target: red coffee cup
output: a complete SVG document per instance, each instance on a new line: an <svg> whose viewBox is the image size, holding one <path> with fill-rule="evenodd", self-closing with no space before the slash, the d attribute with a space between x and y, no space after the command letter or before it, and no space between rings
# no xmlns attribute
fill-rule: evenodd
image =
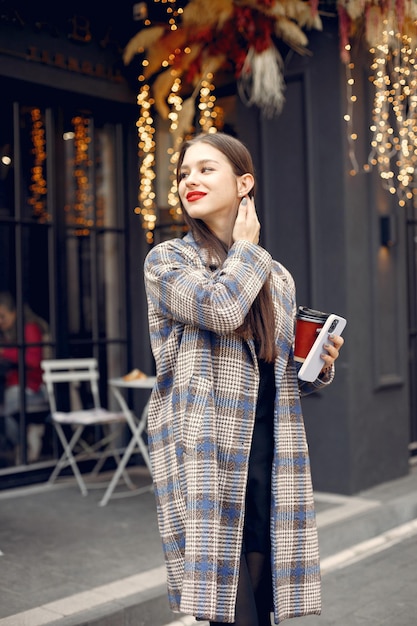
<svg viewBox="0 0 417 626"><path fill-rule="evenodd" d="M294 354L295 361L304 362L320 331L329 315L323 312L311 309L307 307L300 306L297 313L296 320L296 328Z"/></svg>

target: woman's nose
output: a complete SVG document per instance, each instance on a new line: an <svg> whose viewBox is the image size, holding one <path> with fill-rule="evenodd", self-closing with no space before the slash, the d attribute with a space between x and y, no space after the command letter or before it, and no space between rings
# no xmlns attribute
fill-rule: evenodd
<svg viewBox="0 0 417 626"><path fill-rule="evenodd" d="M186 185L189 186L195 185L197 181L196 174L195 172L189 172L185 180Z"/></svg>

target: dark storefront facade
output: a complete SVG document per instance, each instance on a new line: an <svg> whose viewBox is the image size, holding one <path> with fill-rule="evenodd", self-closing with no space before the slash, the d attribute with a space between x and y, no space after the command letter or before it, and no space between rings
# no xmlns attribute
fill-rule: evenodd
<svg viewBox="0 0 417 626"><path fill-rule="evenodd" d="M126 372L131 358L128 336L130 301L128 284L130 235L140 233L141 224L135 215L130 229L129 218L136 201L137 177L137 151L135 94L121 74L120 50L124 42L110 39L118 34L108 17L90 20L70 10L36 14L23 8L3 15L1 38L1 100L0 291L10 293L16 302L19 381L25 378L25 354L30 348L24 334L24 311L27 306L48 325L42 340L44 357L95 357L99 360L103 401L109 403L106 379ZM41 456L32 463L28 457L30 433L45 416L29 412L23 392L19 412L13 418L18 424L18 445L12 447L7 440L7 425L3 425L1 483L8 486L27 480L29 474L41 476L50 472L50 459L56 455L56 439L47 423ZM132 17L127 5L124 16L126 33Z"/></svg>
<svg viewBox="0 0 417 626"><path fill-rule="evenodd" d="M22 10L19 21L10 9L1 23L0 78L2 89L0 128L0 291L9 291L17 298L19 371L23 380L25 350L23 312L25 303L49 324L49 332L44 338L44 353L57 357L96 356L100 363L102 400L111 405L106 381L135 367L152 374L153 362L149 347L145 299L141 269L148 246L140 219L133 211L138 201L138 155L136 91L131 69L122 68L121 49L135 30L130 2L119 9L117 25L109 14L88 20L72 10L60 18L52 12L39 26L35 8L29 14ZM235 93L227 94L229 127L252 149L258 174L258 206L262 224L262 244L293 273L297 283L298 303L347 316L346 342L332 389L305 400L304 408L310 445L315 489L349 494L408 473L410 446L417 435L413 421L413 385L409 385L409 363L414 361L408 333L414 342L411 315L415 287L407 283L416 258L407 245L405 213L400 215L375 173L350 178L343 113L345 92L344 71L339 58L336 20L328 20L325 33L311 34L311 57L291 56L286 68L286 104L280 117L264 119L255 108L247 108ZM28 462L27 440L31 419L22 396L20 405L18 454L3 449L0 473L0 488L46 479L56 452L56 442L52 433L40 461ZM382 215L395 216L397 245L389 249L381 245L380 228ZM367 161L366 104L358 120L364 131L358 146L358 158ZM365 61L357 66L357 83L365 104L368 98Z"/></svg>

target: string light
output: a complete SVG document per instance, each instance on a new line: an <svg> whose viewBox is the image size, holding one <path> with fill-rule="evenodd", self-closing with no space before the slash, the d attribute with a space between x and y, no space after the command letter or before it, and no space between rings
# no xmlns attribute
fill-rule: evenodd
<svg viewBox="0 0 417 626"><path fill-rule="evenodd" d="M141 215L143 227L146 231L146 240L151 246L154 242L154 232L157 221L157 211L155 187L155 155L156 145L154 137L155 133L152 115L152 107L154 100L150 95L150 85L142 84L137 98L140 114L137 124L138 134L138 154L140 162L139 175L140 179L139 188L139 205L134 209L135 213ZM172 108L169 114L171 132L175 132L178 125L178 113L181 109L182 99L179 95L181 83L180 78L176 77L173 69L173 83L168 101ZM179 219L181 212L178 203L176 191L175 160L175 151L169 148L171 189L169 193L168 202L170 206L170 214L175 219ZM162 3L167 5L166 9L169 27L173 31L177 30L176 20L182 12L182 8L176 8L176 0L162 0ZM168 67L175 61L175 55L170 55L167 60L162 63L163 67ZM147 59L142 60L142 65L145 69L149 63ZM144 83L144 74L138 77L139 82ZM144 25L151 26L151 21L147 18ZM155 0L156 4L161 0Z"/></svg>
<svg viewBox="0 0 417 626"><path fill-rule="evenodd" d="M47 222L50 217L46 209L47 184L45 176L46 152L46 137L44 121L40 108L32 108L30 113L31 115L31 133L33 161L33 165L31 169L31 179L30 190L31 194L27 201L32 208L33 216L41 222Z"/></svg>
<svg viewBox="0 0 417 626"><path fill-rule="evenodd" d="M371 149L363 171L369 171L373 167L377 168L384 186L392 195L396 195L401 207L412 201L417 207L417 34L414 8L411 3L401 5L401 10L388 3L381 5L374 4L369 0L365 0L369 10L364 12L365 31L372 60L370 67L372 72L370 79L374 88L371 130ZM352 167L350 174L355 175L358 171L354 148L355 134L352 127L353 104L355 97L353 92L354 80L352 76L353 64L350 58L350 45L345 45L341 54L346 66L348 108L345 117L348 127L349 151ZM360 16L354 11L356 4L339 1L339 13L341 28L341 39L346 43L348 35L355 32L354 24L357 19L360 24Z"/></svg>
<svg viewBox="0 0 417 626"><path fill-rule="evenodd" d="M169 25L171 30L177 30L177 21L178 16L182 14L183 10L181 7L176 8L176 0L154 0L155 4L159 3L166 4L166 11ZM150 22L148 19L148 25Z"/></svg>
<svg viewBox="0 0 417 626"><path fill-rule="evenodd" d="M138 154L140 161L140 168L139 206L135 208L135 213L141 214L143 222L143 228L146 229L146 239L149 244L153 244L153 232L156 222L156 210L154 184L155 176L154 168L155 160L155 147L153 119L151 115L151 107L154 101L150 96L150 89L149 85L145 84L140 89L137 100L140 110L140 116L137 122L138 136Z"/></svg>
<svg viewBox="0 0 417 626"><path fill-rule="evenodd" d="M380 44L371 49L373 56L372 68L375 91L373 111L372 138L371 144L372 150L369 156L369 162L377 165L385 187L393 194L397 194L400 206L404 206L409 201L416 198L417 190L417 180L415 174L417 166L417 48L412 46L411 37L391 31L386 21Z"/></svg>
<svg viewBox="0 0 417 626"><path fill-rule="evenodd" d="M138 205L134 211L142 217L142 225L146 232L146 239L149 244L154 244L154 234L158 217L158 206L154 187L156 158L156 145L152 114L152 105L156 105L154 110L161 111L160 98L164 102L162 115L169 120L170 145L167 149L169 177L170 183L167 200L170 218L174 225L183 224L183 218L177 191L176 172L179 148L184 138L195 131L195 125L200 132L214 133L224 124L224 116L220 106L216 106L216 101L213 71L210 65L203 70L203 75L194 79L194 92L184 101L181 95L182 85L181 77L185 65L178 71L179 58L183 64L185 57L193 52L191 46L178 44L161 62L161 68L165 71L160 73L154 84L155 100L151 98L150 86L145 84L145 78L149 72L149 62L146 58L142 60L143 72L138 78L141 85L138 97L140 115L137 122L138 134L138 155L140 160ZM177 31L177 18L183 14L182 8L177 8L176 0L154 0L166 5L167 23L171 31ZM198 97L198 119L195 121L195 101ZM144 26L151 26L151 21L147 19ZM158 91L155 84L159 79Z"/></svg>
<svg viewBox="0 0 417 626"><path fill-rule="evenodd" d="M215 119L217 114L215 108L216 98L214 94L213 74L210 71L201 82L200 95L200 101L198 107L200 111L199 125L202 132L216 132Z"/></svg>
<svg viewBox="0 0 417 626"><path fill-rule="evenodd" d="M359 171L359 166L356 158L355 149L355 143L357 139L357 135L353 129L353 106L357 99L356 95L354 93L354 88L355 82L353 76L354 64L351 60L345 64L346 77L347 89L346 87L347 105L347 109L344 118L347 125L348 154L351 164L350 176L355 176ZM346 52L349 53L351 48L349 43L345 47Z"/></svg>
<svg viewBox="0 0 417 626"><path fill-rule="evenodd" d="M74 152L71 165L72 165L73 197L71 202L64 207L67 214L67 223L75 227L75 234L80 237L89 235L94 222L93 218L94 202L93 198L91 176L90 174L93 163L90 155L91 143L90 118L80 115L78 115L72 118L73 132L70 137L74 142Z"/></svg>
<svg viewBox="0 0 417 626"><path fill-rule="evenodd" d="M175 67L176 55L183 53L188 54L192 51L187 45L183 50L177 49L166 58L160 65L164 68L172 68L167 76L172 78L172 82L167 100L169 106L168 117L170 124L171 145L167 150L169 161L169 171L170 187L167 198L170 217L174 223L183 222L182 212L179 202L177 190L176 171L179 147L184 138L184 134L188 128L188 123L189 104L193 105L191 110L194 116L194 99L198 93L200 113L198 123L202 132L217 132L216 119L223 124L223 118L220 112L220 107L216 107L216 98L214 94L213 74L208 71L203 79L199 81L191 98L186 103L181 96L182 81ZM155 129L153 125L152 106L156 103L150 94L150 86L145 83L145 75L149 62L146 58L141 62L145 72L137 78L141 85L137 99L140 113L137 123L138 135L138 154L140 162L139 174L140 176L138 202L135 212L142 217L142 225L146 232L146 240L150 245L154 243L154 235L158 214L154 181L156 177L155 171L156 155ZM177 19L183 12L182 8L176 8L176 0L161 0L166 5L167 19L171 31L177 30ZM145 25L150 26L150 20L146 20Z"/></svg>
<svg viewBox="0 0 417 626"><path fill-rule="evenodd" d="M169 213L174 221L178 221L182 219L182 212L179 203L177 191L176 168L178 157L178 148L183 136L178 132L179 116L183 106L183 100L180 94L181 88L181 78L177 76L171 88L171 92L168 98L168 102L171 106L171 110L169 114L170 124L170 131L174 139L174 145L168 149L169 163L170 187L168 198Z"/></svg>

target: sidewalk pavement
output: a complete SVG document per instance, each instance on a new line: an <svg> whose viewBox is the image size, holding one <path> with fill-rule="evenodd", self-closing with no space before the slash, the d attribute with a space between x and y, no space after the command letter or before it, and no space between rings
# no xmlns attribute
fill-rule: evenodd
<svg viewBox="0 0 417 626"><path fill-rule="evenodd" d="M104 486L96 483L85 498L81 495L74 480L68 479L51 487L45 485L0 492L0 626L153 626L178 626L196 624L192 617L172 614L167 604L162 550L158 534L154 498L147 469L139 467L129 470L141 492L113 497L105 507L98 506ZM297 626L415 626L417 620L417 468L412 466L408 476L376 487L351 497L322 493L315 493L323 576L323 615L295 619L288 623Z"/></svg>

